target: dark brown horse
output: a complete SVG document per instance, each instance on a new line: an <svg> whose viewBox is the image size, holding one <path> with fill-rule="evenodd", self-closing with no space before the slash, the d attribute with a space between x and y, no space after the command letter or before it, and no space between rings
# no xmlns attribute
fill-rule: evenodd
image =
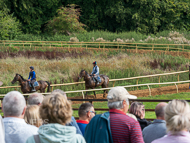
<svg viewBox="0 0 190 143"><path fill-rule="evenodd" d="M78 79L79 79L83 77L84 77L85 84L85 88L86 90L91 88L92 89L96 88L94 87L102 86L102 88L107 88L109 83L109 77L105 75L100 75L101 80L101 84L100 82L97 86L92 77L93 76L91 76L86 72L88 71L82 70L81 70L80 74ZM103 98L104 97L105 97L107 90L104 90ZM96 96L95 91L93 91L94 93L95 98ZM85 97L85 99L87 95L87 91Z"/></svg>
<svg viewBox="0 0 190 143"><path fill-rule="evenodd" d="M29 82L20 75L18 74L17 73L11 83L13 84L17 81L19 81L19 82L21 86L21 91L24 93L32 93L32 87L29 86ZM50 89L50 85L49 82L40 80L38 81L37 81L39 85L40 86L35 87L36 91L40 90L41 93L44 93L46 88L48 87L47 91L48 93Z"/></svg>

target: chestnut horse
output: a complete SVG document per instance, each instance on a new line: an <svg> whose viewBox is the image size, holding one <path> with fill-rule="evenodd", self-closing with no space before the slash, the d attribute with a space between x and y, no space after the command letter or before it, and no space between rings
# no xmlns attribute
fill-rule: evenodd
<svg viewBox="0 0 190 143"><path fill-rule="evenodd" d="M29 86L29 82L25 79L19 74L16 74L14 78L11 83L13 84L17 81L19 81L19 82L21 86L21 91L24 93L32 93L32 87ZM48 87L47 92L51 91L50 90L50 83L46 81L38 80L40 81L37 81L39 85L40 86L35 87L36 91L40 90L41 93L44 93L46 88Z"/></svg>
<svg viewBox="0 0 190 143"><path fill-rule="evenodd" d="M93 76L91 76L86 72L88 71L82 70L81 71L79 75L78 80L83 77L84 77L85 84L85 88L86 90L90 88L93 89L96 87L101 86L103 87L101 88L107 88L109 83L109 77L105 75L100 75L101 80L101 84L100 82L97 86L92 77ZM104 90L103 98L104 97L105 97L107 90ZM96 98L95 90L94 92L93 90L94 94L95 98ZM85 97L85 99L87 95L87 91Z"/></svg>

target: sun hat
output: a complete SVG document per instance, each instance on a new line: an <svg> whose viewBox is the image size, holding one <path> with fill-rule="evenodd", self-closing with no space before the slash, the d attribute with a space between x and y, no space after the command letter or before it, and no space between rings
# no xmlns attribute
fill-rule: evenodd
<svg viewBox="0 0 190 143"><path fill-rule="evenodd" d="M110 92L109 90L107 97L109 103L110 102L122 101L128 98L129 99L137 99L137 96L131 95L129 94L127 90L123 87L118 86L116 87L111 88Z"/></svg>

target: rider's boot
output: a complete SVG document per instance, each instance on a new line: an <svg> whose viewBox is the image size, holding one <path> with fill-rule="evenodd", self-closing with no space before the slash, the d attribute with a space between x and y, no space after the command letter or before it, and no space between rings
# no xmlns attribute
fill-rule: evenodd
<svg viewBox="0 0 190 143"><path fill-rule="evenodd" d="M34 86L35 85L31 84L32 88L32 91L36 91Z"/></svg>

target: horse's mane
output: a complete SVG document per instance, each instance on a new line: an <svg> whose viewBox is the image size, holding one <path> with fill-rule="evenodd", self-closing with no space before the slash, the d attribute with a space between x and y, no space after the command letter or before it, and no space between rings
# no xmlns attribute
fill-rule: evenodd
<svg viewBox="0 0 190 143"><path fill-rule="evenodd" d="M19 74L18 74L21 78L22 80L27 81L27 80L22 77L24 76L22 76Z"/></svg>
<svg viewBox="0 0 190 143"><path fill-rule="evenodd" d="M88 75L88 72L82 69L81 72L85 71L85 74Z"/></svg>

